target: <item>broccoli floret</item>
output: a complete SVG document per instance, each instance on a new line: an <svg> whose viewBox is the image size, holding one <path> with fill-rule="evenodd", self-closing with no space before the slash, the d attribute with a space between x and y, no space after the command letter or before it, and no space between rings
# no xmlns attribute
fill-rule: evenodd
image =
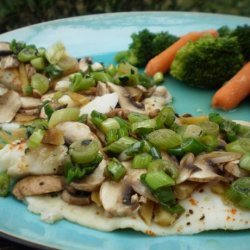
<svg viewBox="0 0 250 250"><path fill-rule="evenodd" d="M229 35L232 37L237 37L239 44L241 48L241 51L244 57L245 61L249 61L250 59L250 25L245 25L241 26L237 26L237 28Z"/></svg>
<svg viewBox="0 0 250 250"><path fill-rule="evenodd" d="M131 36L133 42L129 45L129 49L126 51L119 52L115 57L116 62L120 63L126 61L133 65L140 67L141 67L145 66L150 59L161 52L165 49L171 45L177 40L179 38L173 35L172 35L167 32L153 33L146 29L142 30L137 33L133 33Z"/></svg>
<svg viewBox="0 0 250 250"><path fill-rule="evenodd" d="M174 77L192 86L202 88L218 88L226 81L236 74L243 65L243 57L240 51L239 45L235 37L220 37L216 38L209 36L204 36L204 37L195 42L190 42L178 51L176 56L171 66L170 74Z"/></svg>
<svg viewBox="0 0 250 250"><path fill-rule="evenodd" d="M250 59L250 25L244 24L246 25L238 26L234 29L231 29L227 26L223 26L217 30L220 36L227 37L236 37L238 40L239 45L245 61L249 61Z"/></svg>
<svg viewBox="0 0 250 250"><path fill-rule="evenodd" d="M217 30L219 34L219 36L223 37L228 36L232 33L232 30L227 26L223 26L218 29Z"/></svg>
<svg viewBox="0 0 250 250"><path fill-rule="evenodd" d="M160 32L155 35L155 37L152 42L152 57L160 53L167 48L177 41L179 38L167 32Z"/></svg>

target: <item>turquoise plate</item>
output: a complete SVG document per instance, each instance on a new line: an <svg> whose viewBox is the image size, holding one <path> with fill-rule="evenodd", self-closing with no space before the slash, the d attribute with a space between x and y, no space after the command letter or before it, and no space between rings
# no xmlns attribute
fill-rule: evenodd
<svg viewBox="0 0 250 250"><path fill-rule="evenodd" d="M59 40L63 41L70 53L76 57L93 56L97 60L107 64L112 62L115 52L127 49L131 33L147 28L152 31L168 31L175 34L180 35L190 31L203 30L227 25L233 27L244 24L250 24L250 19L236 16L177 12L133 12L124 13L84 16L53 21L27 27L0 35L0 41L11 41L13 38L46 47ZM34 244L46 247L61 249L99 249L106 250L117 249L121 250L130 249L155 249L193 250L228 249L237 249L246 250L250 248L249 230L230 232L219 231L207 232L192 236L151 237L131 230L120 230L108 233L94 230L70 223L65 221L61 221L53 225L49 225L39 221L39 217L28 212L25 205L8 196L6 199L0 198L0 231L2 235L27 244ZM174 106L178 113L206 114L211 111L210 102L213 91L204 91L191 88L167 76L165 84L174 97ZM249 98L237 109L223 113L227 116L236 119L250 120L249 104Z"/></svg>

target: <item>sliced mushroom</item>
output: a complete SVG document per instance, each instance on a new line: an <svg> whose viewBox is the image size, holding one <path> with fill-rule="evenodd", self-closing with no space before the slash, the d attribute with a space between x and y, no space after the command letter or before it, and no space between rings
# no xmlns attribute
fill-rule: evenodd
<svg viewBox="0 0 250 250"><path fill-rule="evenodd" d="M13 68L17 68L19 66L19 62L15 56L11 55L7 56L0 58L0 68L4 70L4 69Z"/></svg>
<svg viewBox="0 0 250 250"><path fill-rule="evenodd" d="M46 175L42 176L30 176L23 179L16 183L12 192L16 198L20 200L27 196L33 196L51 193L59 192L63 190L65 183L64 178L60 176L52 175Z"/></svg>
<svg viewBox="0 0 250 250"><path fill-rule="evenodd" d="M95 139L96 137L91 131L89 127L86 125L82 123L78 122L65 122L57 125L56 128L62 131L64 135L65 142L69 144L70 144L75 141L80 140Z"/></svg>
<svg viewBox="0 0 250 250"><path fill-rule="evenodd" d="M89 60L83 59L80 60L78 66L79 64L79 69L84 73L86 73L89 69L89 64L91 64L87 61Z"/></svg>
<svg viewBox="0 0 250 250"><path fill-rule="evenodd" d="M6 42L0 42L0 56L6 56L12 54L13 54L13 53L10 48L10 43Z"/></svg>
<svg viewBox="0 0 250 250"><path fill-rule="evenodd" d="M8 122L12 121L16 114L19 109L20 109L21 105L21 101L19 95L19 94L12 90L11 90L2 96L0 96L0 123Z"/></svg>
<svg viewBox="0 0 250 250"><path fill-rule="evenodd" d="M112 91L116 93L118 96L119 104L122 109L129 110L130 112L145 113L145 111L144 104L134 101L129 92L123 87L116 85L112 83L108 83L108 85Z"/></svg>
<svg viewBox="0 0 250 250"><path fill-rule="evenodd" d="M140 89L136 87L132 87L128 86L124 88L128 91L130 98L131 98L136 102L142 101L141 100L143 95L143 91Z"/></svg>
<svg viewBox="0 0 250 250"><path fill-rule="evenodd" d="M102 96L106 94L109 94L110 92L109 87L108 89L107 84L104 83L99 81L97 85L96 91L96 95L98 96Z"/></svg>
<svg viewBox="0 0 250 250"><path fill-rule="evenodd" d="M24 109L28 109L37 108L42 106L42 102L39 98L29 97L20 97L21 103L21 107Z"/></svg>
<svg viewBox="0 0 250 250"><path fill-rule="evenodd" d="M105 159L104 161L104 158L92 174L86 177L79 181L75 181L70 183L70 186L77 190L85 191L90 192L97 190L101 185L105 179L104 172L107 164Z"/></svg>
<svg viewBox="0 0 250 250"><path fill-rule="evenodd" d="M140 206L136 195L135 197L132 188L124 182L120 181L119 183L106 181L102 185L100 189L100 199L102 203L104 210L110 214L114 216L127 216L131 214L132 214L138 210Z"/></svg>
<svg viewBox="0 0 250 250"><path fill-rule="evenodd" d="M2 96L8 92L8 90L4 85L0 84L0 96Z"/></svg>
<svg viewBox="0 0 250 250"><path fill-rule="evenodd" d="M140 178L141 175L147 172L143 169L133 169L129 167L128 166L126 175L124 178L124 182L128 184L127 185L131 186L135 192L148 199L153 201L157 202L157 201L153 196L147 187L141 183ZM126 166L126 164L127 163L123 162L123 165Z"/></svg>
<svg viewBox="0 0 250 250"><path fill-rule="evenodd" d="M91 101L85 105L81 107L80 111L80 115L86 114L90 115L93 110L94 112L94 110L101 113L106 113L110 111L115 108L118 102L118 95L115 93L109 93L111 94L106 94L102 96L98 96L96 97Z"/></svg>
<svg viewBox="0 0 250 250"><path fill-rule="evenodd" d="M153 111L157 110L161 110L164 106L172 101L172 97L165 87L161 86L157 86L155 90L150 97L144 99L142 103L145 105L145 109L147 113L153 112Z"/></svg>
<svg viewBox="0 0 250 250"><path fill-rule="evenodd" d="M225 171L232 175L233 176L238 178L243 177L249 176L249 173L245 170L239 167L239 161L234 161L226 163L224 167Z"/></svg>
<svg viewBox="0 0 250 250"><path fill-rule="evenodd" d="M179 166L179 173L178 177L176 181L177 184L179 184L186 181L191 175L193 172L197 170L197 168L194 164L195 157L193 153L187 153L181 160Z"/></svg>
<svg viewBox="0 0 250 250"><path fill-rule="evenodd" d="M22 88L22 83L20 79L19 70L14 68L12 69L0 69L0 83L1 83L7 87L7 88L15 90L19 92L21 92Z"/></svg>
<svg viewBox="0 0 250 250"><path fill-rule="evenodd" d="M219 181L226 181L226 178L220 175L220 170L218 166L218 164L225 163L232 161L237 160L241 157L241 153L225 152L217 151L219 152L214 152L206 154L201 155L197 157L194 163L195 166L200 169L200 170L193 172L189 178L189 180L194 181L200 182Z"/></svg>
<svg viewBox="0 0 250 250"><path fill-rule="evenodd" d="M30 116L37 116L38 118L40 111L40 109L38 108L33 108L31 109L20 109L19 112L20 114L24 114Z"/></svg>
<svg viewBox="0 0 250 250"><path fill-rule="evenodd" d="M86 205L90 204L91 200L90 201L90 196L74 194L71 193L66 190L65 189L62 193L61 197L66 203L80 206L85 205Z"/></svg>

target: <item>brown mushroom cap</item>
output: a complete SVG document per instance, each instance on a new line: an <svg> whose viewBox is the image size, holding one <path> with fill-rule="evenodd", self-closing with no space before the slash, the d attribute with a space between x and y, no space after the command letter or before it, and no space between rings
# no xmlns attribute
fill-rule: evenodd
<svg viewBox="0 0 250 250"><path fill-rule="evenodd" d="M22 199L27 196L33 196L51 193L63 191L65 181L63 177L54 175L44 175L42 176L30 176L23 179L17 182L12 192L17 199Z"/></svg>
<svg viewBox="0 0 250 250"><path fill-rule="evenodd" d="M72 194L66 190L65 189L62 193L61 197L66 203L80 206L85 205L86 205L90 204L91 200L90 201L90 196L85 196L87 195L81 196L73 194Z"/></svg>
<svg viewBox="0 0 250 250"><path fill-rule="evenodd" d="M100 199L102 203L104 210L114 216L127 216L135 212L139 209L139 202L137 198L131 193L131 187L126 184L126 183L122 181L118 182L120 183L107 181L102 184L102 185L100 189Z"/></svg>

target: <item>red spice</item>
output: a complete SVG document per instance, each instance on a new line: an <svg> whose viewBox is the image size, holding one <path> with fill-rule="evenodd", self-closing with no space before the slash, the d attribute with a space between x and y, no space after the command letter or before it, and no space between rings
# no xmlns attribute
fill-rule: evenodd
<svg viewBox="0 0 250 250"><path fill-rule="evenodd" d="M156 236L156 235L153 231L149 230L147 230L146 229L145 234L147 234L151 236Z"/></svg>
<svg viewBox="0 0 250 250"><path fill-rule="evenodd" d="M189 202L192 204L190 205L196 206L198 203L195 199L191 198L190 197Z"/></svg>
<svg viewBox="0 0 250 250"><path fill-rule="evenodd" d="M232 208L230 212L234 215L236 214L237 210L238 209Z"/></svg>

